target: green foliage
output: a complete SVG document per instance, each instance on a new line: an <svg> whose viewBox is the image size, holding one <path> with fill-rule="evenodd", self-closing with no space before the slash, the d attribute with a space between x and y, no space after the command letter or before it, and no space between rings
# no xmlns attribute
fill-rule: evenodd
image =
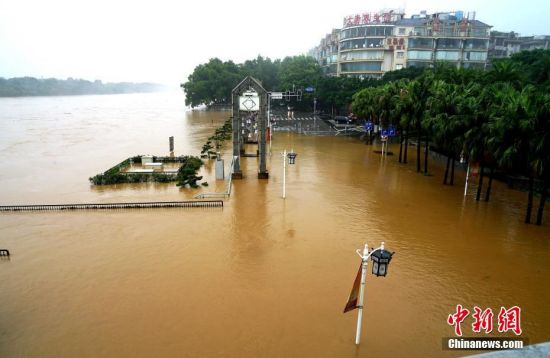
<svg viewBox="0 0 550 358"><path fill-rule="evenodd" d="M320 67L314 58L301 55L303 56L286 57L281 63L279 75L279 89L283 90L286 89L292 89L293 85L297 88L305 88L311 85L316 85L322 76L322 72Z"/></svg>
<svg viewBox="0 0 550 358"><path fill-rule="evenodd" d="M126 174L122 172L128 168L131 162L136 163L141 163L141 156L135 156L127 159L104 172L88 179L93 185L104 185L128 183L139 183L151 181L164 183L168 182L172 182L176 180L176 175L171 174L157 173L150 174L144 173L130 173Z"/></svg>
<svg viewBox="0 0 550 358"><path fill-rule="evenodd" d="M52 78L46 79L38 79L31 77L21 77L8 79L0 78L0 97L15 96L42 96L65 95L102 94L132 93L141 92L153 92L163 89L163 86L152 83L103 83L98 80L93 82L81 79L75 79L69 78L66 80L60 80Z"/></svg>
<svg viewBox="0 0 550 358"><path fill-rule="evenodd" d="M214 135L209 137L207 141L203 146L201 152L201 156L210 158L215 156L217 151L221 150L225 141L231 139L232 135L232 128L231 119L227 119L222 126L216 129ZM214 147L212 144L214 141ZM211 150L215 148L215 151Z"/></svg>
<svg viewBox="0 0 550 358"><path fill-rule="evenodd" d="M242 79L241 69L236 64L231 61L223 62L217 58L212 58L208 63L197 66L188 78L188 82L181 85L185 92L186 96L185 104L194 107L202 105L206 105L227 104L231 102L231 91Z"/></svg>
<svg viewBox="0 0 550 358"><path fill-rule="evenodd" d="M315 95L318 99L318 104L317 108L333 111L333 109L339 110L349 105L351 99L354 94L363 88L372 86L377 82L372 80L362 80L357 78L341 77L322 77L318 82Z"/></svg>
<svg viewBox="0 0 550 358"><path fill-rule="evenodd" d="M210 59L208 63L197 66L189 77L187 82L181 85L186 95L186 105L193 107L204 105L227 105L231 103L231 91L247 76L252 76L259 80L264 88L269 91L279 90L284 91L292 89L294 84L297 89L316 85L321 76L321 69L313 58L304 56L286 57L283 61L273 60L259 56L255 59L246 61L242 64L236 64L231 61L223 62L217 58Z"/></svg>
<svg viewBox="0 0 550 358"><path fill-rule="evenodd" d="M197 172L203 164L202 160L200 158L191 156L186 156L184 164L180 167L176 176L177 186L181 186L184 187L188 185L193 188L198 188L197 181L202 180L202 176L196 176Z"/></svg>
<svg viewBox="0 0 550 358"><path fill-rule="evenodd" d="M109 169L103 173L90 178L89 179L90 182L95 185L101 185L116 184L128 182L128 179L125 174L121 174L121 170L122 171L126 169L130 166L130 158L129 158Z"/></svg>
<svg viewBox="0 0 550 358"><path fill-rule="evenodd" d="M423 74L424 70L423 68L416 67L412 67L404 68L399 70L389 71L384 74L382 78L382 82L387 82L398 81L404 79L413 80L419 77Z"/></svg>
<svg viewBox="0 0 550 358"><path fill-rule="evenodd" d="M411 80L406 78L384 84L382 80L378 86L364 88L353 95L353 109L356 114L371 118L384 126L387 122L400 124L402 128L414 128L419 133L431 139L432 144L447 154L455 158L463 153L468 160L512 173L548 178L550 174L550 96L547 91L550 84L548 80L550 50L516 54L510 59L498 61L490 71L460 69L445 63L439 63L432 69L425 69L421 75Z"/></svg>

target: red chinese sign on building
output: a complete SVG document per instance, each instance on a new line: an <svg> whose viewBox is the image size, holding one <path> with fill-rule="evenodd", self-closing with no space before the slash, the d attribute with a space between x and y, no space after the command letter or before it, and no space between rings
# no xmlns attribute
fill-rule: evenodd
<svg viewBox="0 0 550 358"><path fill-rule="evenodd" d="M504 333L510 331L517 335L522 334L521 323L521 308L517 306L514 306L508 309L501 307L498 317L498 332ZM493 312L491 308L487 308L483 310L477 306L474 306L474 313L471 315L474 321L471 326L472 326L472 332L479 333L483 330L487 335L493 331ZM449 315L447 319L447 323L452 326L454 326L455 334L457 336L462 336L462 327L461 325L471 312L467 309L462 307L462 305L456 305L456 312Z"/></svg>
<svg viewBox="0 0 550 358"><path fill-rule="evenodd" d="M396 21L400 19L403 14L399 11L392 10L388 12L376 13L367 13L351 15L344 18L343 26L345 27L362 25L384 23L391 23Z"/></svg>

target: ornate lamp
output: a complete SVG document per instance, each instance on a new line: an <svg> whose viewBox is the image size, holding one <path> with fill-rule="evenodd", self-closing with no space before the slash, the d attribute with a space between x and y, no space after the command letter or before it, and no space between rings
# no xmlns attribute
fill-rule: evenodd
<svg viewBox="0 0 550 358"><path fill-rule="evenodd" d="M297 155L298 154L292 151L287 154L287 155L289 163L290 164L295 164L295 160Z"/></svg>
<svg viewBox="0 0 550 358"><path fill-rule="evenodd" d="M383 249L372 252L371 257L372 263L373 261L372 274L378 276L386 276L389 264L391 260L393 253Z"/></svg>

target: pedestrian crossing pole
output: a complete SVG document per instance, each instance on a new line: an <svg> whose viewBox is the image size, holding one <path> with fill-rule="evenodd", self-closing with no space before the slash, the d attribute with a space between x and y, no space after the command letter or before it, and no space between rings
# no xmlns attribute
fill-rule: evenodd
<svg viewBox="0 0 550 358"><path fill-rule="evenodd" d="M286 161L287 153L286 148L282 154L283 158L283 189L282 198L285 199L286 197Z"/></svg>
<svg viewBox="0 0 550 358"><path fill-rule="evenodd" d="M272 135L273 129L271 116L270 109L271 97L271 93L268 93L267 113L268 120L269 136L269 151L270 157L272 154Z"/></svg>
<svg viewBox="0 0 550 358"><path fill-rule="evenodd" d="M363 308L364 298L364 291L366 280L366 274L367 270L369 253L367 243L364 247L362 256L357 249L357 253L361 256L362 260L362 264L361 281L359 294L358 305L357 303L358 311L356 334L355 344L359 346L361 333L362 323Z"/></svg>

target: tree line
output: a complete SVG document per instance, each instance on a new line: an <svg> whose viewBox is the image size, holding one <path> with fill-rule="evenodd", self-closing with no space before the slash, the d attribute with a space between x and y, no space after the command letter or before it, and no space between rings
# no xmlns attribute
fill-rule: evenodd
<svg viewBox="0 0 550 358"><path fill-rule="evenodd" d="M496 172L528 178L528 196L525 223L531 222L535 181L539 184L540 199L536 219L536 224L541 225L550 178L550 50L538 50L516 54L509 59L497 61L489 71L458 68L444 63L438 64L432 69L428 69L415 79L402 79L363 89L353 95L353 112L371 120L382 127L395 126L400 134L399 162L407 163L409 138L416 141L416 171L428 174L428 150L434 148L448 157L443 183L447 184L451 167L450 185L453 183L455 161L461 158L469 162L478 164L480 174L476 196L478 202L483 194L484 177L489 176L484 200L489 201L493 178ZM421 150L424 145L424 167L422 171Z"/></svg>
<svg viewBox="0 0 550 358"><path fill-rule="evenodd" d="M162 85L151 83L132 83L128 82L114 83L104 83L98 80L92 82L87 80L70 78L63 80L53 78L43 79L39 79L32 77L21 77L6 79L0 77L0 97L39 96L74 95L97 94L114 94L129 93L152 92L166 89Z"/></svg>
<svg viewBox="0 0 550 358"><path fill-rule="evenodd" d="M364 87L370 87L403 78L416 78L424 71L415 67L386 73L381 80L323 76L323 71L314 58L306 56L296 56L273 60L259 56L255 59L248 60L241 64L237 64L232 61L223 61L217 58L210 59L207 63L198 65L185 83L180 84L186 95L186 105L193 107L204 106L229 105L231 102L231 91L242 80L247 76L251 76L259 80L267 91L280 92L296 89L303 90L308 87L312 87L316 90L311 93L303 92L302 100L292 104L298 110L306 110L311 111L313 107L313 99L317 98L317 108L333 113L346 111L353 94Z"/></svg>

